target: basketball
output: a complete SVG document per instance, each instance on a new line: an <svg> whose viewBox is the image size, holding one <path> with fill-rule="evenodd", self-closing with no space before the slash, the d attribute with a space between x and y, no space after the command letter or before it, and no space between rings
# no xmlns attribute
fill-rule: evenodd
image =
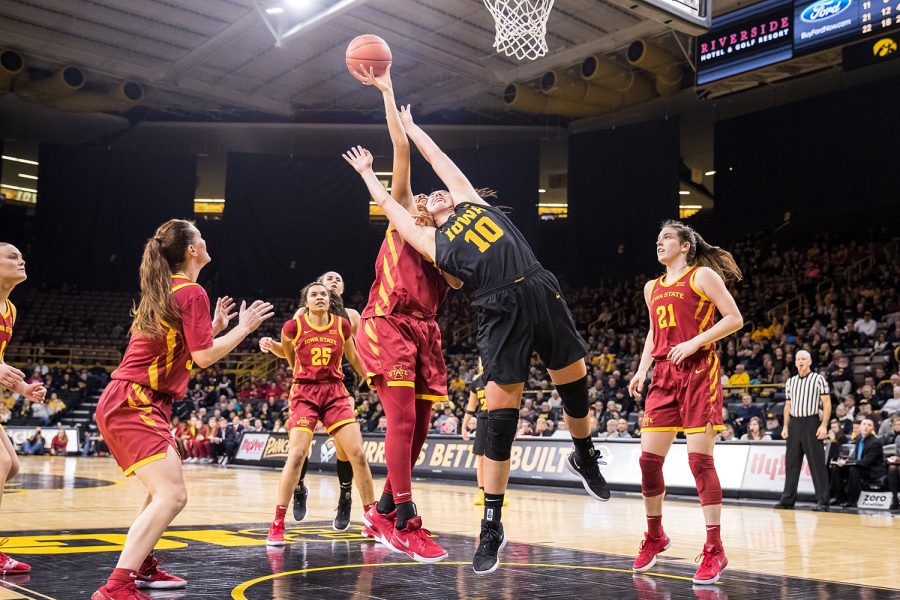
<svg viewBox="0 0 900 600"><path fill-rule="evenodd" d="M387 43L377 35L367 34L358 36L351 41L347 48L345 58L348 69L353 76L359 80L356 70L361 68L367 72L371 66L376 76L383 75L392 62L392 56L391 51Z"/></svg>

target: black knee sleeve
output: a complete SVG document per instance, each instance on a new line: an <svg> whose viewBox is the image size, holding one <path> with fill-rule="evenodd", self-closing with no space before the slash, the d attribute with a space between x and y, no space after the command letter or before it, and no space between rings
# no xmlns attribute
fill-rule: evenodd
<svg viewBox="0 0 900 600"><path fill-rule="evenodd" d="M519 415L519 411L511 408L488 411L487 424L487 437L485 445L485 456L492 460L501 462L509 460L511 455L511 449L516 433Z"/></svg>
<svg viewBox="0 0 900 600"><path fill-rule="evenodd" d="M555 386L562 400L562 403L565 413L574 418L583 418L587 416L589 411L589 402L587 380L586 374L581 379L565 384Z"/></svg>

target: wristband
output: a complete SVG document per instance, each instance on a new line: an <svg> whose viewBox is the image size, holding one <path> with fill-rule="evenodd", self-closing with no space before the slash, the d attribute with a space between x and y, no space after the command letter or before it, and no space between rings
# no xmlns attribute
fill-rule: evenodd
<svg viewBox="0 0 900 600"><path fill-rule="evenodd" d="M472 410L468 410L468 408L465 412L465 414L473 416L476 416L476 412Z"/></svg>

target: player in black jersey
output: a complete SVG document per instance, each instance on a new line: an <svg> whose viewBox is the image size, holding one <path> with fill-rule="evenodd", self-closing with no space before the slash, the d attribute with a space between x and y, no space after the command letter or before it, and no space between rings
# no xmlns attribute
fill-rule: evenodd
<svg viewBox="0 0 900 600"><path fill-rule="evenodd" d="M414 124L408 106L400 110L405 131L450 191L433 191L424 205L433 226L421 226L387 193L372 170L372 155L360 146L346 152L343 158L361 174L372 196L404 240L439 267L475 290L474 306L479 310L477 344L484 367L488 414L484 468L485 508L479 545L472 564L477 574L492 573L498 566L498 551L507 543L499 517L508 481L510 452L517 427L520 403L532 353L537 350L563 400L566 424L576 446L567 463L570 471L582 479L586 491L601 502L610 498L609 489L599 470L599 456L590 439L586 366L587 345L578 333L554 275L542 268L526 240L502 210L487 203L460 170L421 128Z"/></svg>

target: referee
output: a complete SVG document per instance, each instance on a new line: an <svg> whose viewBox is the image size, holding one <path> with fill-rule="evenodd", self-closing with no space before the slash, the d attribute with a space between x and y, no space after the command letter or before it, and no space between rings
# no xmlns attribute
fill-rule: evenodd
<svg viewBox="0 0 900 600"><path fill-rule="evenodd" d="M831 412L831 406L828 383L820 374L810 372L811 358L807 351L801 350L796 353L795 364L799 374L788 379L785 386L786 398L782 436L786 441L786 476L784 490L780 501L773 507L783 509L793 509L796 499L798 483L804 455L807 459L813 481L817 502L816 511L829 511L829 485L822 440L825 438ZM822 406L822 418L819 418L820 401Z"/></svg>

